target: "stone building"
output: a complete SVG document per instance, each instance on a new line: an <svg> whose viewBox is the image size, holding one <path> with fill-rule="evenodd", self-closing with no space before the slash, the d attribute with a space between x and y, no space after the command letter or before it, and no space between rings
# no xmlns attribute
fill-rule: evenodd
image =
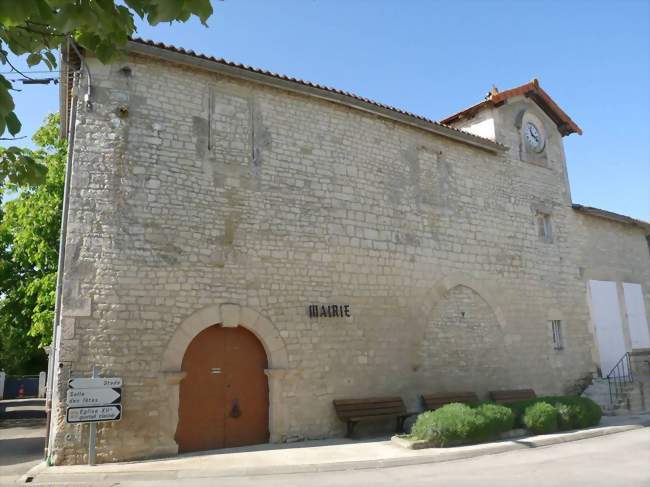
<svg viewBox="0 0 650 487"><path fill-rule="evenodd" d="M266 441L277 442L342 435L345 428L333 411L332 399L399 395L416 411L421 393L474 391L484 398L489 390L531 387L539 394L572 392L603 367L595 322L590 313L590 283L610 281L623 294L623 283L639 285L634 326L621 314L620 326L625 351L632 349L630 329L638 331L637 349L647 344L650 277L647 223L592 208L572 206L562 138L581 131L535 81L505 92L492 91L485 101L439 123L344 92L149 41L133 40L123 61L103 66L90 54L68 49L61 93L62 126L72 142L61 314L55 334L53 407L48 450L56 464L85 462L87 426L65 424L67 379L87 376L96 364L104 377L123 377L123 419L99 425L98 461L125 460Z"/></svg>

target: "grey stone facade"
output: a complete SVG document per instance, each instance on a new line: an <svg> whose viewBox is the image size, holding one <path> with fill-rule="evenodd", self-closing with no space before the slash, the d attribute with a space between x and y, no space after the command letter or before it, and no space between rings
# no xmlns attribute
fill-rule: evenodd
<svg viewBox="0 0 650 487"><path fill-rule="evenodd" d="M92 58L86 60L92 74L92 110L79 101L65 266L61 339L56 358L58 368L52 451L55 463L85 462L86 428L64 424L66 378L88 375L94 363L107 375L124 377L124 419L99 426L99 461L112 461L174 454L181 358L187 344L202 328L217 323L246 326L258 335L269 355L271 441L341 435L344 429L331 408L333 398L402 395L411 410L419 407L418 394L471 389L484 396L488 390L531 387L540 394L566 392L595 370L595 351L585 293L585 275L624 245L634 249L611 263L615 272L624 265L648 293L650 269L642 228L597 221L572 210L561 135L534 102L522 96L494 110L496 144L491 150L332 101L153 57L132 54L123 62L104 67ZM543 164L522 160L515 116L524 109L543 122L548 138ZM353 315L349 318L310 319L306 308L312 303L348 303ZM553 350L549 319L563 320L565 349ZM539 238L536 216L541 210L552 217L552 240Z"/></svg>

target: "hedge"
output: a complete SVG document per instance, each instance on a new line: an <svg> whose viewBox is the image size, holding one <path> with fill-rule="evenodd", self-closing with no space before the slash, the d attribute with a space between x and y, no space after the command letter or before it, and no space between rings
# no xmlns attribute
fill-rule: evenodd
<svg viewBox="0 0 650 487"><path fill-rule="evenodd" d="M602 414L602 410L598 404L588 398L577 396L548 396L535 399L515 402L506 404L515 414L515 427L527 427L524 423L523 418L526 409L536 403L543 402L550 404L556 408L559 414L558 423L559 430L565 430L585 428L599 424Z"/></svg>
<svg viewBox="0 0 650 487"><path fill-rule="evenodd" d="M514 415L507 407L494 404L484 404L476 408L461 403L452 403L444 406L436 410L423 413L419 415L411 431L411 438L418 440L425 440L430 442L435 446L454 446L471 443L477 443L495 437L500 433L510 430L514 422Z"/></svg>
<svg viewBox="0 0 650 487"><path fill-rule="evenodd" d="M523 415L522 421L526 428L531 432L537 434L543 434L552 433L558 430L558 410L553 406L546 402L537 402L527 407Z"/></svg>
<svg viewBox="0 0 650 487"><path fill-rule="evenodd" d="M549 433L560 430L578 429L598 425L602 415L600 407L591 399L574 396L547 396L532 400L520 401L504 405L499 405L489 402L484 402L472 407L461 403L448 404L434 411L425 412L419 415L411 430L411 438L417 440L426 440L439 447L477 443L498 437L500 433L507 432L514 427L525 428L534 433L539 434Z"/></svg>
<svg viewBox="0 0 650 487"><path fill-rule="evenodd" d="M488 436L493 437L497 436L500 433L508 431L512 429L514 425L515 416L512 410L507 407L491 403L485 403L478 405L475 410L480 414L485 417L487 421L486 425Z"/></svg>

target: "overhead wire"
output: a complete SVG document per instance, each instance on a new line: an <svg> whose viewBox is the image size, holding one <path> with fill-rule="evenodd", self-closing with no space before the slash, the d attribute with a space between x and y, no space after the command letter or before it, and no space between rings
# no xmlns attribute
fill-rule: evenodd
<svg viewBox="0 0 650 487"><path fill-rule="evenodd" d="M39 74L57 72L58 70L54 69L56 70L24 70L23 72L29 73L32 74ZM9 70L11 71L0 71L0 74L19 74L18 72L14 70Z"/></svg>

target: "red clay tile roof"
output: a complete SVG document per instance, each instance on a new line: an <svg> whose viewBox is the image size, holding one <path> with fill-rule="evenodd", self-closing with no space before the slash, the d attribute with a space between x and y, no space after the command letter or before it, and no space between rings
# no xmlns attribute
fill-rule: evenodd
<svg viewBox="0 0 650 487"><path fill-rule="evenodd" d="M500 92L492 90L484 101L448 117L440 121L443 125L452 124L463 119L469 119L484 108L495 106L505 103L509 99L513 97L522 95L531 98L556 124L560 133L564 136L574 133L581 135L582 131L575 123L550 97L541 87L537 79L528 83L512 89Z"/></svg>
<svg viewBox="0 0 650 487"><path fill-rule="evenodd" d="M135 43L158 48L210 61L227 66L237 68L309 87L328 92L333 94L351 98L373 106L399 114L460 134L466 139L469 137L474 139L478 142L489 144L498 150L506 150L505 146L494 141L456 128L401 109L372 100L349 92L284 75L215 57L206 55L182 48L160 42L134 37L129 40Z"/></svg>

